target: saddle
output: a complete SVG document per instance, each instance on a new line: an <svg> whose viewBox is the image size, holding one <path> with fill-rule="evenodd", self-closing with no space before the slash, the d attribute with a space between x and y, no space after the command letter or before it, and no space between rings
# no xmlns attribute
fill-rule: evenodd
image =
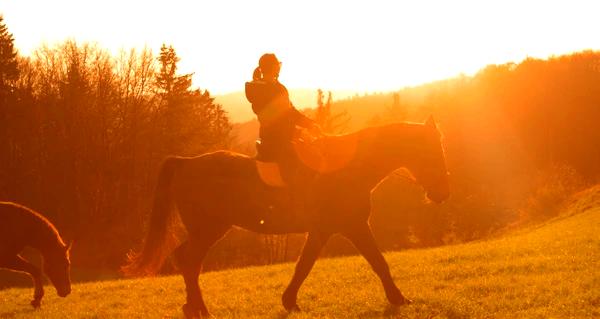
<svg viewBox="0 0 600 319"><path fill-rule="evenodd" d="M275 160L264 148L260 139L256 139L256 143L257 155L255 159L255 163L259 176L264 183L269 186L274 187L283 187L287 186L283 179L280 169L280 165Z"/></svg>
<svg viewBox="0 0 600 319"><path fill-rule="evenodd" d="M297 157L298 165L308 174L314 175L331 173L348 166L351 160L355 157L357 145L356 137L351 135L349 136L327 136L316 139L302 130L297 138L292 141L293 154ZM280 154L264 145L259 139L256 143L257 154L255 161L258 173L265 184L275 187L283 187L287 186L286 179L281 175L290 176L289 172L285 172L285 165L281 165L282 159Z"/></svg>

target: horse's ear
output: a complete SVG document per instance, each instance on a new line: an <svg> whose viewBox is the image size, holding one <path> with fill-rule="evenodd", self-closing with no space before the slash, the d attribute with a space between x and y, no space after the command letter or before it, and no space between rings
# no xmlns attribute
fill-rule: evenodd
<svg viewBox="0 0 600 319"><path fill-rule="evenodd" d="M430 115L425 123L425 125L433 128L437 128L436 124L435 123L435 119L434 121L433 115Z"/></svg>

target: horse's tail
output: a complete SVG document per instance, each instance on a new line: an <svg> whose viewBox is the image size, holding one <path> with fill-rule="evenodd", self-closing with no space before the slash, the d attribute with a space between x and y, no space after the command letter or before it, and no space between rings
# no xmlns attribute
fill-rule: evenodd
<svg viewBox="0 0 600 319"><path fill-rule="evenodd" d="M149 229L142 250L137 252L130 252L128 255L128 263L120 269L127 276L152 275L158 271L167 257L171 252L175 239L169 228L173 220L172 215L173 205L171 195L171 183L175 172L182 162L178 157L170 157L165 160L161 167L155 192L153 207L150 222Z"/></svg>

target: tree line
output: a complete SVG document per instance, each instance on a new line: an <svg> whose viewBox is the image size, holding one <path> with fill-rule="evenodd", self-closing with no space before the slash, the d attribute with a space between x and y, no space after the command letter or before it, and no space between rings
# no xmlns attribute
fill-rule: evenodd
<svg viewBox="0 0 600 319"><path fill-rule="evenodd" d="M154 182L159 166L167 155L196 155L211 150L227 147L231 125L221 105L216 104L208 91L192 88L191 74L177 74L178 55L172 46L163 45L157 57L150 49L123 51L115 57L96 45L77 43L71 40L52 46L43 46L28 57L19 56L14 47L14 39L0 19L0 198L25 204L47 215L67 238L75 240L73 257L74 265L115 268L121 264L128 249L140 243L150 207Z"/></svg>

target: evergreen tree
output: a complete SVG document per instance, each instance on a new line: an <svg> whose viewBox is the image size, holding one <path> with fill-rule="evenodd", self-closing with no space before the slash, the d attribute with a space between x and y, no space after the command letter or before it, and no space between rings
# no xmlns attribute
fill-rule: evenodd
<svg viewBox="0 0 600 319"><path fill-rule="evenodd" d="M177 68L177 64L180 60L172 46L167 46L163 44L160 50L160 54L158 58L160 65L160 70L156 80L158 91L165 99L176 98L174 97L185 95L188 90L190 89L192 80L191 81L192 74L176 75Z"/></svg>
<svg viewBox="0 0 600 319"><path fill-rule="evenodd" d="M14 39L12 34L8 32L8 27L4 24L2 15L0 15L0 101L7 103L5 101L7 94L11 92L13 87L13 82L18 79L19 75L17 56L17 52L14 46Z"/></svg>
<svg viewBox="0 0 600 319"><path fill-rule="evenodd" d="M192 74L177 75L177 64L180 60L173 47L163 44L158 59L161 68L156 79L157 92L161 98L161 110L165 117L164 121L166 142L165 151L170 154L179 153L195 153L205 151L224 142L231 128L227 115L220 105L216 104L208 91L203 92L199 89L192 89Z"/></svg>
<svg viewBox="0 0 600 319"><path fill-rule="evenodd" d="M7 179L5 173L9 172L11 169L8 165L12 153L13 137L14 133L12 129L11 112L16 109L15 83L19 77L19 72L17 58L17 53L14 47L14 40L13 35L9 33L6 25L4 24L2 15L0 15L0 196L3 196L3 181Z"/></svg>
<svg viewBox="0 0 600 319"><path fill-rule="evenodd" d="M327 122L330 117L330 112L329 105L324 104L323 99L324 101L324 95L322 90L318 88L317 95L317 107L315 117L315 121L321 125L321 127L325 129L325 126L327 126Z"/></svg>
<svg viewBox="0 0 600 319"><path fill-rule="evenodd" d="M388 108L387 113L388 118L392 122L405 121L407 116L406 108L403 106L401 102L400 95L398 92L394 92L393 95L393 102L392 106Z"/></svg>

